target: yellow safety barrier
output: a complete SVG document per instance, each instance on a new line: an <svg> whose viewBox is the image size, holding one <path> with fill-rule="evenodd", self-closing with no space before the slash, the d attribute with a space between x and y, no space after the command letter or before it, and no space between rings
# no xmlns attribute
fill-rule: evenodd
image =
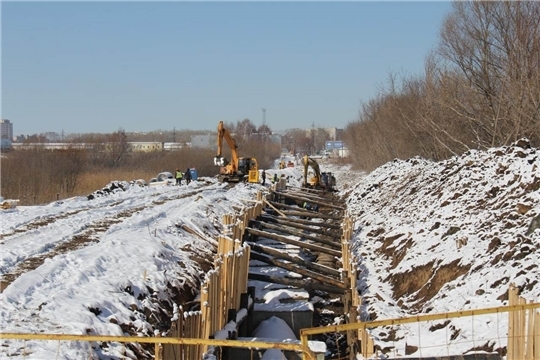
<svg viewBox="0 0 540 360"><path fill-rule="evenodd" d="M90 342L94 341L107 342L153 343L155 344L155 359L159 360L159 348L161 344L199 345L248 348L265 349L276 349L302 352L305 359L316 360L315 356L307 345L299 344L269 342L257 341L226 340L212 339L180 338L160 337L141 337L119 336L95 335L54 334L46 334L42 333L38 334L28 333L0 333L0 339L29 340L42 340L65 341L85 341Z"/></svg>
<svg viewBox="0 0 540 360"><path fill-rule="evenodd" d="M367 328L382 327L382 326L395 325L418 322L438 320L462 317L484 315L488 314L521 311L531 309L540 308L540 303L526 304L496 307L480 309L465 310L445 313L417 315L409 317L388 319L365 322L350 323L341 325L332 325L323 327L309 328L300 330L301 343L306 347L308 343L308 336L318 334L337 332L342 332L350 330L361 330L365 331Z"/></svg>

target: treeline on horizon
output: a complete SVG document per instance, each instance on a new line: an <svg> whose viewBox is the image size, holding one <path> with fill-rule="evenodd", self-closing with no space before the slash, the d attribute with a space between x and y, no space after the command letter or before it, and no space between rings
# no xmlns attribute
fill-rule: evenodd
<svg viewBox="0 0 540 360"><path fill-rule="evenodd" d="M196 168L200 177L213 177L219 173L219 169L214 164L215 150L210 148L184 148L173 151L145 152L131 152L129 142L143 140L132 140L122 128L112 134L85 134L70 140L74 143L81 142L96 143L93 148L81 150L76 148L61 150L46 150L40 146L12 151L3 155L2 160L1 196L7 199L19 199L21 205L41 204L74 196L84 196L102 188L112 181L132 181L140 179L147 181L166 171L173 173L177 168L184 172L189 168ZM260 168L270 168L274 160L280 156L281 148L279 144L270 142L267 138L254 136L246 137L240 135L235 137L238 147L239 155L243 157L256 157ZM254 126L251 121L246 119L230 125L232 130L244 126ZM230 160L231 156L228 144L223 145L223 155Z"/></svg>
<svg viewBox="0 0 540 360"><path fill-rule="evenodd" d="M348 124L345 129L345 142L350 151L351 160L356 168L370 171L395 158L405 159L417 156L438 161L463 153L471 149L486 149L492 147L508 145L521 138L528 138L534 147L540 146L540 2L528 1L456 1L441 25L438 46L426 57L424 74L416 76L390 74L387 83L382 86L377 96L362 104L357 120Z"/></svg>

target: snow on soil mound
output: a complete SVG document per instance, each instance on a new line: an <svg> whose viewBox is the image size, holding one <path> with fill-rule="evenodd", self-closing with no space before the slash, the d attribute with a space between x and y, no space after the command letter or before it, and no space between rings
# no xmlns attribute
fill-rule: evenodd
<svg viewBox="0 0 540 360"><path fill-rule="evenodd" d="M531 147L527 140L520 140L512 145L483 151L469 151L461 156L437 163L418 158L390 162L372 172L360 181L347 200L348 206L356 221L353 242L361 271L359 289L366 305L362 315L364 319L394 318L419 313L435 313L507 305L507 289L512 282L518 286L522 296L530 300L540 301L540 228L540 150ZM458 320L454 319L450 327L441 331L466 336ZM390 337L379 329L374 332L380 341L390 341ZM502 343L489 345L487 351L506 345L504 333ZM395 334L392 341L397 342L401 334ZM478 337L482 330L479 325L475 330Z"/></svg>

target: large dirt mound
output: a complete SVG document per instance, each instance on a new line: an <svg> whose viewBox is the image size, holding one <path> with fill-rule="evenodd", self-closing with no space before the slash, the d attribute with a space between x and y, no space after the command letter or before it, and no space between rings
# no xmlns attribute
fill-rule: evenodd
<svg viewBox="0 0 540 360"><path fill-rule="evenodd" d="M442 312L506 304L508 285L513 282L520 288L522 297L540 301L540 190L540 150L533 148L525 138L507 147L494 148L487 151L469 151L461 156L437 163L418 158L390 162L372 172L359 182L348 198L348 208L356 217L355 248L362 274L359 288L367 305L363 313L364 318L389 318L417 313Z"/></svg>

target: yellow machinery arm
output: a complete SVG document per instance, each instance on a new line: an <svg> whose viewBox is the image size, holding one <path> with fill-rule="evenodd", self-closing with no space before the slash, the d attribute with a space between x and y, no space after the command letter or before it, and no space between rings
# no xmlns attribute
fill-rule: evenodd
<svg viewBox="0 0 540 360"><path fill-rule="evenodd" d="M215 166L227 166L227 172L234 173L238 168L238 160L239 160L236 140L232 137L228 129L224 127L223 121L220 121L217 128L218 135L217 140L217 155L214 160ZM230 163L222 156L223 138L230 147L232 159Z"/></svg>
<svg viewBox="0 0 540 360"><path fill-rule="evenodd" d="M239 157L238 152L238 147L236 141L224 126L223 121L220 121L217 128L218 137L217 138L217 154L214 160L214 164L220 167L220 172L219 177L220 181L235 182L244 180L245 176L248 176L248 182L253 183L257 183L259 178L257 159L253 158ZM232 158L230 162L223 156L223 142L224 138L230 148Z"/></svg>
<svg viewBox="0 0 540 360"><path fill-rule="evenodd" d="M304 173L304 181L303 183L304 187L311 185L312 186L317 186L320 184L321 180L321 175L319 166L317 162L313 159L306 155L303 157ZM310 166L313 170L315 174L314 178L310 179L310 184L307 182L308 169Z"/></svg>
<svg viewBox="0 0 540 360"><path fill-rule="evenodd" d="M330 191L335 191L336 182L335 178L331 172L327 172L321 173L319 165L315 160L307 156L303 156L304 174L304 179L303 186L306 187L321 188ZM314 170L314 176L307 180L309 166Z"/></svg>

